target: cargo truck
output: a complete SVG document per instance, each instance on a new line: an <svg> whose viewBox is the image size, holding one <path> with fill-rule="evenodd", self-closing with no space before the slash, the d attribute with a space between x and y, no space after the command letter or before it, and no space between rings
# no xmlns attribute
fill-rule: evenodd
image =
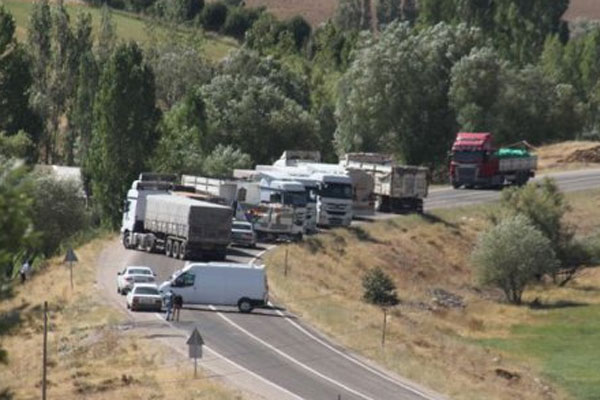
<svg viewBox="0 0 600 400"><path fill-rule="evenodd" d="M170 257L185 259L201 257L219 260L225 259L226 249L230 242L231 235L232 211L230 207L197 200L188 197L172 195L170 190L175 186L169 182L137 180L133 182L125 203L121 231L123 245L129 249L136 249L151 252L162 252Z"/></svg>
<svg viewBox="0 0 600 400"><path fill-rule="evenodd" d="M339 163L345 168L350 169L361 170L371 175L373 179L373 192L375 199L375 210L382 212L393 212L397 213L412 212L423 213L423 200L428 196L428 168L424 167L400 165L396 164L391 157L377 153L347 153Z"/></svg>
<svg viewBox="0 0 600 400"><path fill-rule="evenodd" d="M183 185L194 187L196 191L195 196L201 195L206 196L208 201L222 201L231 207L236 218L248 221L252 223L258 239L263 240L298 239L303 236L306 213L306 204L303 198L297 199L304 192L304 188L299 186L298 182L287 183L275 182L264 183L265 189L261 187L261 176L254 171L246 170L234 170L234 179L224 179L187 175L183 175L182 180Z"/></svg>
<svg viewBox="0 0 600 400"><path fill-rule="evenodd" d="M510 147L496 149L493 143L493 137L491 133L458 133L449 155L450 157L449 173L452 186L457 189L463 186L467 188L481 187L494 188L501 188L507 185L525 185L530 178L535 176L535 171L537 167L537 157L529 152L524 141Z"/></svg>

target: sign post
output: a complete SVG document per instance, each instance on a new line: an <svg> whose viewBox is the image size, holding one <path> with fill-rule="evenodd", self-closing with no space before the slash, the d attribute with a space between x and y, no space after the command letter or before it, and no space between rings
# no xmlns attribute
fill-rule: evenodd
<svg viewBox="0 0 600 400"><path fill-rule="evenodd" d="M69 247L66 254L64 261L69 263L70 273L70 277L71 289L72 291L74 286L73 283L73 262L78 262L78 259L74 252L72 248Z"/></svg>
<svg viewBox="0 0 600 400"><path fill-rule="evenodd" d="M188 339L186 343L188 345L189 353L189 357L194 359L194 378L197 378L197 359L202 357L202 346L204 343L203 339L200 334L197 328L194 329L191 335Z"/></svg>

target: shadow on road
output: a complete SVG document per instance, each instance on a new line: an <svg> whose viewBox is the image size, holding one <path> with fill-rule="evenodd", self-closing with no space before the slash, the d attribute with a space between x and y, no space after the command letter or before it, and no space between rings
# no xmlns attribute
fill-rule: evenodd
<svg viewBox="0 0 600 400"><path fill-rule="evenodd" d="M297 317L290 315L284 315L273 313L268 311L285 311L285 309L277 306L272 307L267 307L255 308L251 313L242 315L252 315L268 317L285 318L293 319L297 319ZM235 308L219 308L213 309L206 306L197 306L187 305L183 307L183 310L204 312L211 313L234 314L242 314Z"/></svg>

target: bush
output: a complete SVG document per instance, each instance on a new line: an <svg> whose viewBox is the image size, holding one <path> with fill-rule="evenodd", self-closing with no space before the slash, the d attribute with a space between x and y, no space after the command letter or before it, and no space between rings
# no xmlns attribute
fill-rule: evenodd
<svg viewBox="0 0 600 400"><path fill-rule="evenodd" d="M259 18L261 10L257 9L249 9L241 7L236 7L229 10L226 20L223 27L223 33L229 36L231 36L239 40L243 40L247 30L251 28L254 22Z"/></svg>
<svg viewBox="0 0 600 400"><path fill-rule="evenodd" d="M210 3L205 6L201 14L201 21L203 26L205 30L210 31L219 31L222 27L227 17L228 12L228 8L224 3L220 2L213 2L215 3Z"/></svg>
<svg viewBox="0 0 600 400"><path fill-rule="evenodd" d="M311 32L311 26L302 16L296 16L291 19L285 22L285 28L292 34L296 47L298 50L302 49L305 44L308 40L310 36Z"/></svg>
<svg viewBox="0 0 600 400"><path fill-rule="evenodd" d="M547 274L554 274L559 265L549 239L533 226L529 220L521 214L504 220L480 236L471 257L478 273L478 277L481 284L499 288L505 293L507 300L515 304L520 304L523 292L528 284L540 276Z"/></svg>
<svg viewBox="0 0 600 400"><path fill-rule="evenodd" d="M47 256L53 255L64 242L81 232L88 224L88 214L85 208L81 185L74 180L58 179L50 175L43 174L37 177L34 184L33 197L33 219L34 229L40 234L39 247L40 252Z"/></svg>

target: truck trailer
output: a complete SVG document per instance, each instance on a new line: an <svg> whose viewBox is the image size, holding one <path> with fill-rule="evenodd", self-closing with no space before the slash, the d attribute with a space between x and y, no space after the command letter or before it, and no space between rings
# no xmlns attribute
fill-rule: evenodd
<svg viewBox="0 0 600 400"><path fill-rule="evenodd" d="M414 212L423 213L423 200L428 196L428 168L424 167L400 165L396 164L391 157L377 153L347 153L339 163L347 169L361 170L371 175L373 179L373 193L375 197L375 210L382 212L393 212L397 213Z"/></svg>
<svg viewBox="0 0 600 400"><path fill-rule="evenodd" d="M170 193L171 187L158 182L153 186L148 182L135 181L129 191L125 205L121 230L123 244L125 248L153 252L162 252L170 257L185 259L201 257L219 260L225 259L226 249L230 242L231 235L232 211L230 207L197 200L182 196L175 196Z"/></svg>
<svg viewBox="0 0 600 400"><path fill-rule="evenodd" d="M456 190L462 186L466 188L482 187L493 188L501 188L507 185L525 185L530 178L535 176L535 171L537 167L537 156L533 155L525 148L518 148L514 146L497 149L493 143L493 137L491 133L458 133L450 154L450 163L449 168L450 182Z"/></svg>

